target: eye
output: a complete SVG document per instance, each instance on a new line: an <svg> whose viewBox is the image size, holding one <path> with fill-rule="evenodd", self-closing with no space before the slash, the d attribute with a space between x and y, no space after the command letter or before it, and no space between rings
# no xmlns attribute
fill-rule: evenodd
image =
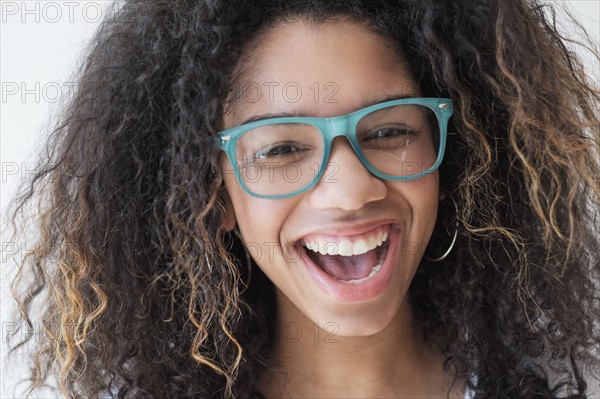
<svg viewBox="0 0 600 399"><path fill-rule="evenodd" d="M386 126L384 127L379 127L367 133L363 138L363 140L377 140L394 139L410 137L414 137L418 135L415 131L406 127L392 126Z"/></svg>
<svg viewBox="0 0 600 399"><path fill-rule="evenodd" d="M297 153L307 151L308 147L302 143L294 142L283 142L281 143L277 143L271 144L260 149L255 153L254 159L264 159L289 156L293 155L297 155Z"/></svg>
<svg viewBox="0 0 600 399"><path fill-rule="evenodd" d="M381 126L374 128L362 135L361 140L361 146L364 147L376 149L395 149L408 146L418 138L419 134L418 132L405 125L390 125L386 126Z"/></svg>

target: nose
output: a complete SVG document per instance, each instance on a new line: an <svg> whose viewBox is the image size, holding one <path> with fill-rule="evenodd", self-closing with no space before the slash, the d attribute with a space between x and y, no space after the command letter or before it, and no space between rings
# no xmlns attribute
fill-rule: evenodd
<svg viewBox="0 0 600 399"><path fill-rule="evenodd" d="M309 200L312 206L316 209L336 208L348 211L358 210L369 202L381 200L387 195L387 186L383 181L369 172L362 163L346 138L342 137L336 137L333 142L327 168L322 178L309 193Z"/></svg>

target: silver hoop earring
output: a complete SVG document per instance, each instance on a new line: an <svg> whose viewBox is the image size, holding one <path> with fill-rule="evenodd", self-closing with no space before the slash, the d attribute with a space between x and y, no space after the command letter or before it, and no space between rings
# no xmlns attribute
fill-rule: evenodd
<svg viewBox="0 0 600 399"><path fill-rule="evenodd" d="M251 280L252 262L251 258L248 251L247 250L240 232L239 231L237 225L234 230L233 230L235 234L240 240L244 249L246 259L247 269L247 280L243 283L244 287L240 290L239 294L241 295L246 292L249 286Z"/></svg>
<svg viewBox="0 0 600 399"><path fill-rule="evenodd" d="M433 258L426 256L425 259L430 262L437 262L441 261L447 257L449 255L453 248L456 242L458 234L458 229L459 225L458 218L458 208L456 203L452 197L451 198L451 199L454 205L456 218L455 229L450 247L448 248L444 254L439 257Z"/></svg>

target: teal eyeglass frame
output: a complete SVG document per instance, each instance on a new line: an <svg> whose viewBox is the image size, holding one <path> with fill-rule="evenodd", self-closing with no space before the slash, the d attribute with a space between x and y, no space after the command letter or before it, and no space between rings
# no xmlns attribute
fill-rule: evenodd
<svg viewBox="0 0 600 399"><path fill-rule="evenodd" d="M363 165L370 173L382 179L394 181L407 181L420 178L436 170L441 164L444 154L446 145L448 122L453 112L453 105L451 100L446 98L404 98L380 103L363 108L342 116L320 118L316 117L277 117L251 122L224 130L218 133L220 140L220 147L226 154L234 170L236 178L247 193L257 198L274 199L288 198L302 193L314 187L322 178L329 160L333 139L337 137L346 137ZM263 195L252 192L246 185L240 171L236 157L236 142L246 132L252 129L273 124L285 124L287 123L301 123L314 126L320 131L323 138L324 146L320 169L311 183L289 194L273 195ZM356 128L360 120L369 113L397 105L420 105L425 106L432 110L436 116L440 135L439 147L436 161L430 168L418 174L398 177L386 174L379 171L372 166L361 151L356 134Z"/></svg>

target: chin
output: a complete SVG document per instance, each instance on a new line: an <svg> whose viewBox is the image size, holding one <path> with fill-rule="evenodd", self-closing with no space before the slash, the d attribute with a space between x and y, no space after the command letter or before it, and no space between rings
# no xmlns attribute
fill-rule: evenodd
<svg viewBox="0 0 600 399"><path fill-rule="evenodd" d="M399 306L391 306L389 301L386 306L379 303L366 304L351 307L358 307L361 309L348 309L347 305L336 311L318 314L311 318L319 327L328 333L332 333L337 337L362 337L376 335L388 327L393 321L399 310Z"/></svg>

